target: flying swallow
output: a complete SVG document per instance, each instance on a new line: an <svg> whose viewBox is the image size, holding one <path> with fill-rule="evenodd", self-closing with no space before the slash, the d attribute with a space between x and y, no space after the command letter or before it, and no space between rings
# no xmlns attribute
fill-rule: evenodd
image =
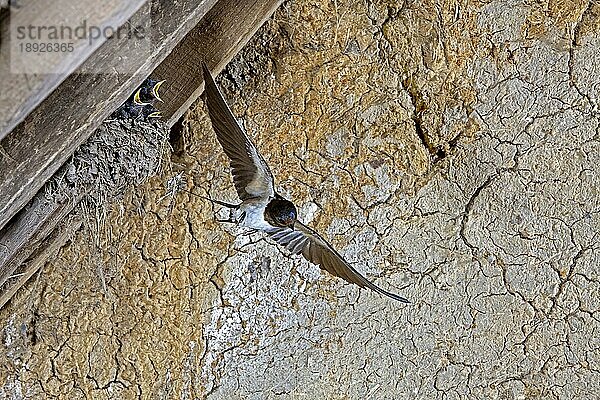
<svg viewBox="0 0 600 400"><path fill-rule="evenodd" d="M353 267L324 239L315 231L297 220L298 214L294 204L277 193L275 189L274 179L269 167L254 144L239 125L221 93L205 63L202 63L205 85L205 101L210 119L218 140L229 159L235 188L241 201L238 205L212 200L217 203L233 209L232 219L225 222L234 222L241 226L264 232L274 240L294 254L301 254L309 261L319 266L330 273L362 288L367 288L401 302L409 303L407 299L378 287L362 275Z"/></svg>

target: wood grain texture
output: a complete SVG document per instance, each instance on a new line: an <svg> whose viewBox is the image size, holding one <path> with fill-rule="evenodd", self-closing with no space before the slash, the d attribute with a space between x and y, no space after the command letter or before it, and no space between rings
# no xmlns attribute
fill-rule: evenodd
<svg viewBox="0 0 600 400"><path fill-rule="evenodd" d="M167 90L161 92L165 107L162 111L170 125L180 117L188 106L200 95L203 84L200 61L205 53L213 70L220 71L244 45L264 22L275 10L282 1L266 1L238 2L226 0L216 4L184 38L150 76L167 79L168 83L162 87ZM43 191L39 191L27 206L0 230L0 308L4 305L25 282L34 274L51 252L44 248L53 249L61 246L69 236L63 232L71 230L70 225L60 223L77 204L82 196L68 203L44 200ZM20 142L24 137L33 142L36 137L26 135L25 129L20 136L10 136L0 144L12 151L5 151L0 164L0 172L14 162L15 148L20 148L21 158L27 153L27 143ZM19 189L18 179L25 180L31 171L26 169L27 164L23 158L18 167L25 168L15 175L6 174L3 181L0 174L0 186L12 182L12 188ZM71 143L59 143L48 137L47 144L51 164L55 162L51 158L59 149L52 147L60 144L62 153L71 155L75 148ZM83 83L71 82L72 87L83 98L87 90ZM48 112L54 112L54 119L60 119L60 107L48 107ZM160 31L176 29L172 21L165 23L171 27L156 27ZM35 121L35 132L40 133L42 121ZM104 90L102 81L88 81L97 85L100 91ZM70 132L57 130L68 138ZM82 141L82 127L77 138ZM92 130L92 126L88 123L84 129ZM17 208L4 206L12 212ZM62 102L64 111L64 99L56 98ZM24 193L32 189L22 188ZM159 11L154 10L155 15L160 15ZM0 157L3 150L0 146ZM232 32L226 35L222 32Z"/></svg>
<svg viewBox="0 0 600 400"><path fill-rule="evenodd" d="M2 267L0 270L0 288L16 269L29 255L38 244L53 230L56 223L65 216L72 209L72 205L65 201L57 201L54 199L45 199L42 193L34 198L32 202L19 213L15 217L7 227L0 232L0 264ZM76 203L80 200L81 196L72 200Z"/></svg>
<svg viewBox="0 0 600 400"><path fill-rule="evenodd" d="M13 251L10 258L2 261L8 261L0 267L0 309L6 304L18 290L25 283L50 259L80 226L82 221L78 215L69 214L73 205L65 204L55 204L50 214L44 219L39 221L39 231L28 233L27 237L20 236L22 240L15 244L20 246Z"/></svg>
<svg viewBox="0 0 600 400"><path fill-rule="evenodd" d="M203 89L203 83L201 61L205 61L213 73L218 74L224 67L273 13L283 0L242 1L230 0L222 0L217 3L194 29L175 47L173 51L154 71L153 77L160 80L164 79L168 82L161 97L165 100L160 109L171 127L200 95Z"/></svg>
<svg viewBox="0 0 600 400"><path fill-rule="evenodd" d="M86 19L86 26L102 27L120 27L141 7L145 4L148 0L114 0L98 2L93 0L84 0L75 3L69 0L55 0L50 4L46 1L30 1L21 0L7 13L0 25L1 36L9 40L3 40L0 45L0 53L4 55L0 60L0 79L3 83L3 89L0 93L0 139L2 139L38 105L71 73L78 67L97 49L108 40L103 34L92 40L73 40L74 47L72 52L46 53L37 60L45 65L36 65L36 69L48 71L42 74L25 73L18 67L18 60L12 59L11 46L17 46L17 41L11 35L10 24L15 33L18 26L26 26L40 27L44 26L57 27L63 26L74 27L81 26L82 19Z"/></svg>
<svg viewBox="0 0 600 400"><path fill-rule="evenodd" d="M125 38L107 43L99 48L77 71L106 71L106 74L76 72L67 78L55 91L6 137L0 143L0 228L27 203L49 178L114 109L124 102L130 94L170 52L173 48L213 5L216 0L172 2L164 0L152 3L153 46L141 46L138 50ZM130 63L131 75L109 73L118 69L118 64L125 62ZM147 10L138 10L145 14Z"/></svg>

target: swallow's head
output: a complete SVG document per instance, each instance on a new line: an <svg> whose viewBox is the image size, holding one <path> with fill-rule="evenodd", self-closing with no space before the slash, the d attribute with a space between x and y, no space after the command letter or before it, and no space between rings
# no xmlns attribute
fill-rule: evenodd
<svg viewBox="0 0 600 400"><path fill-rule="evenodd" d="M280 227L287 227L293 229L297 216L297 211L293 203L287 200L277 198L270 201L266 206L264 216L266 221L275 226Z"/></svg>

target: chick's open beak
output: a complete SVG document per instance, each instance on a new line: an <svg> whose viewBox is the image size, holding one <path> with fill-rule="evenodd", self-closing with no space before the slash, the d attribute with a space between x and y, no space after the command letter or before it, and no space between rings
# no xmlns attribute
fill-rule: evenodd
<svg viewBox="0 0 600 400"><path fill-rule="evenodd" d="M162 81L157 82L154 86L151 91L153 96L160 102L163 102L158 92L161 86L165 81L166 80L162 80Z"/></svg>

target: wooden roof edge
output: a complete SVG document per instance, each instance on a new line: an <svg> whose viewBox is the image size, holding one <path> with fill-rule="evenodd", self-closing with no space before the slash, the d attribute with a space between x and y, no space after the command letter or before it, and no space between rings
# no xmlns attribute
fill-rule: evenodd
<svg viewBox="0 0 600 400"><path fill-rule="evenodd" d="M184 0L177 2L152 2L151 16L154 26L151 45L143 41L130 40L126 37L118 38L104 43L53 91L20 123L0 142L0 229L25 205L76 149L100 124L113 111L128 98L131 93L156 67L215 4L218 0L207 0L199 3L193 0ZM134 20L145 17L148 11L140 9L130 18ZM123 70L121 63L127 63L128 74L114 72Z"/></svg>
<svg viewBox="0 0 600 400"><path fill-rule="evenodd" d="M172 126L198 97L201 93L203 85L200 62L204 59L215 73L220 72L224 67L250 39L257 30L273 13L283 0L263 0L251 2L240 2L236 0L219 0L211 9L178 43L170 53L149 75L156 79L163 79L167 81L161 90L161 97L164 101L162 112L168 126ZM43 190L38 190L25 208L0 230L0 253L4 252L5 256L0 255L0 308L4 306L17 291L70 236L64 232L72 232L75 222L64 223L64 217L78 202L48 204L44 197ZM111 102L108 110L107 115L114 109L115 102ZM131 90L123 95L123 101L135 89L134 85Z"/></svg>
<svg viewBox="0 0 600 400"><path fill-rule="evenodd" d="M4 138L36 108L54 90L88 58L109 39L106 35L94 36L94 39L73 38L71 51L63 51L57 59L44 61L44 57L39 58L40 65L34 67L39 71L12 71L13 65L19 65L12 59L10 64L5 64L6 69L0 67L0 79L3 83L3 90L0 96L10 96L10 107L0 114L0 140ZM55 0L44 16L44 28L55 27L58 31L60 22L81 20L80 9L84 8L95 14L94 27L122 27L150 0L131 0L109 3L92 0L80 0L78 7L73 7L72 0ZM10 29L11 19L13 25L22 22L35 23L39 18L39 5L29 2L17 3L4 9L0 21L0 31L8 38L0 43L0 49L9 59L19 55L12 48L20 44L33 43L33 39L13 37L19 27ZM26 86L22 86L23 80L15 79L20 74L27 82ZM29 54L25 54L24 59L28 59ZM58 25L51 25L54 20ZM38 25L30 25L34 28Z"/></svg>

